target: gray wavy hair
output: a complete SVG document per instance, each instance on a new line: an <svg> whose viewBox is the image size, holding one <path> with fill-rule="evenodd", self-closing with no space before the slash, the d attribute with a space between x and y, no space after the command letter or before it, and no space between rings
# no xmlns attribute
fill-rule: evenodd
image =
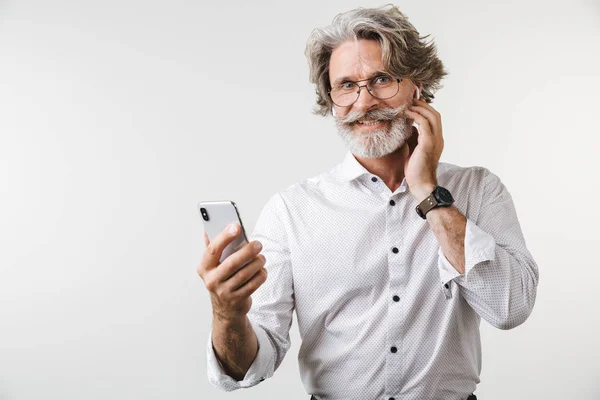
<svg viewBox="0 0 600 400"><path fill-rule="evenodd" d="M336 15L330 26L314 29L309 36L305 51L309 66L311 82L316 85L316 106L313 113L324 116L330 115L333 104L328 94L330 88L329 65L332 52L341 44L349 40L369 39L378 41L382 49L382 61L386 70L393 75L423 84L422 97L428 104L432 101L434 93L442 87L441 79L448 74L442 62L437 56L437 51L434 43L425 41L430 35L422 37L401 11L395 5L389 4L378 8L359 8Z"/></svg>

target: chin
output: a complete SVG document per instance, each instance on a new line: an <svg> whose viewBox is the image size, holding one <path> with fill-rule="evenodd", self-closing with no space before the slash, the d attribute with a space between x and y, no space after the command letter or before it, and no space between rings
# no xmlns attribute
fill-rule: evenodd
<svg viewBox="0 0 600 400"><path fill-rule="evenodd" d="M391 143L381 144L378 146L373 145L371 146L366 146L362 144L356 143L347 146L350 151L355 155L361 158L367 158L371 159L384 157L397 151L402 148L402 146L406 143L403 139L400 143Z"/></svg>

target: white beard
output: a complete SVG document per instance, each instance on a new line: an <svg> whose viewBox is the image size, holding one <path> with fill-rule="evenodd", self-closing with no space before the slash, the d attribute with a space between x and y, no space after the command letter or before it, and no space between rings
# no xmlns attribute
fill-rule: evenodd
<svg viewBox="0 0 600 400"><path fill-rule="evenodd" d="M378 119L378 110L360 113L356 112L350 113L343 118L335 120L339 135L345 143L349 151L358 157L365 158L378 158L389 154L400 148L413 133L411 123L410 125L404 112L405 106L393 109L393 113L397 114L396 118L387 121L392 124L390 128L385 128L371 132L361 132L357 129L353 129L353 124L344 121L354 121L366 118ZM387 109L388 117L392 109Z"/></svg>

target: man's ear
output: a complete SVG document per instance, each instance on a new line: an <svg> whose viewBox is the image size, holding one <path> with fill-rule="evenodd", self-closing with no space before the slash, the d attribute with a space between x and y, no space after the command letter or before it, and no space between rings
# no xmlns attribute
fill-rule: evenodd
<svg viewBox="0 0 600 400"><path fill-rule="evenodd" d="M423 87L422 83L417 84L419 85L415 85L415 93L413 94L413 98L417 99L421 99L422 97L421 95L422 91L422 87Z"/></svg>

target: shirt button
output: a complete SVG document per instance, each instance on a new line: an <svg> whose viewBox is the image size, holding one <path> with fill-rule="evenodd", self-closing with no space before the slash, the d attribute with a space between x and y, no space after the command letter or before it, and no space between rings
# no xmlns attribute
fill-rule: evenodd
<svg viewBox="0 0 600 400"><path fill-rule="evenodd" d="M370 179L374 182L377 182L377 177L373 177Z"/></svg>
<svg viewBox="0 0 600 400"><path fill-rule="evenodd" d="M391 206L395 206L395 204L396 204L394 200L390 200L389 203Z"/></svg>
<svg viewBox="0 0 600 400"><path fill-rule="evenodd" d="M449 288L449 286L447 283L444 285L447 290Z"/></svg>
<svg viewBox="0 0 600 400"><path fill-rule="evenodd" d="M391 351L392 353L396 353L397 351L397 349L394 345L392 348L391 346Z"/></svg>
<svg viewBox="0 0 600 400"><path fill-rule="evenodd" d="M393 297L393 301L398 302L400 300L399 296L395 295Z"/></svg>
<svg viewBox="0 0 600 400"><path fill-rule="evenodd" d="M393 253L396 254L399 252L398 248L396 247L395 246L392 250Z"/></svg>
<svg viewBox="0 0 600 400"><path fill-rule="evenodd" d="M387 400L395 400L395 398L393 397L391 397Z"/></svg>

